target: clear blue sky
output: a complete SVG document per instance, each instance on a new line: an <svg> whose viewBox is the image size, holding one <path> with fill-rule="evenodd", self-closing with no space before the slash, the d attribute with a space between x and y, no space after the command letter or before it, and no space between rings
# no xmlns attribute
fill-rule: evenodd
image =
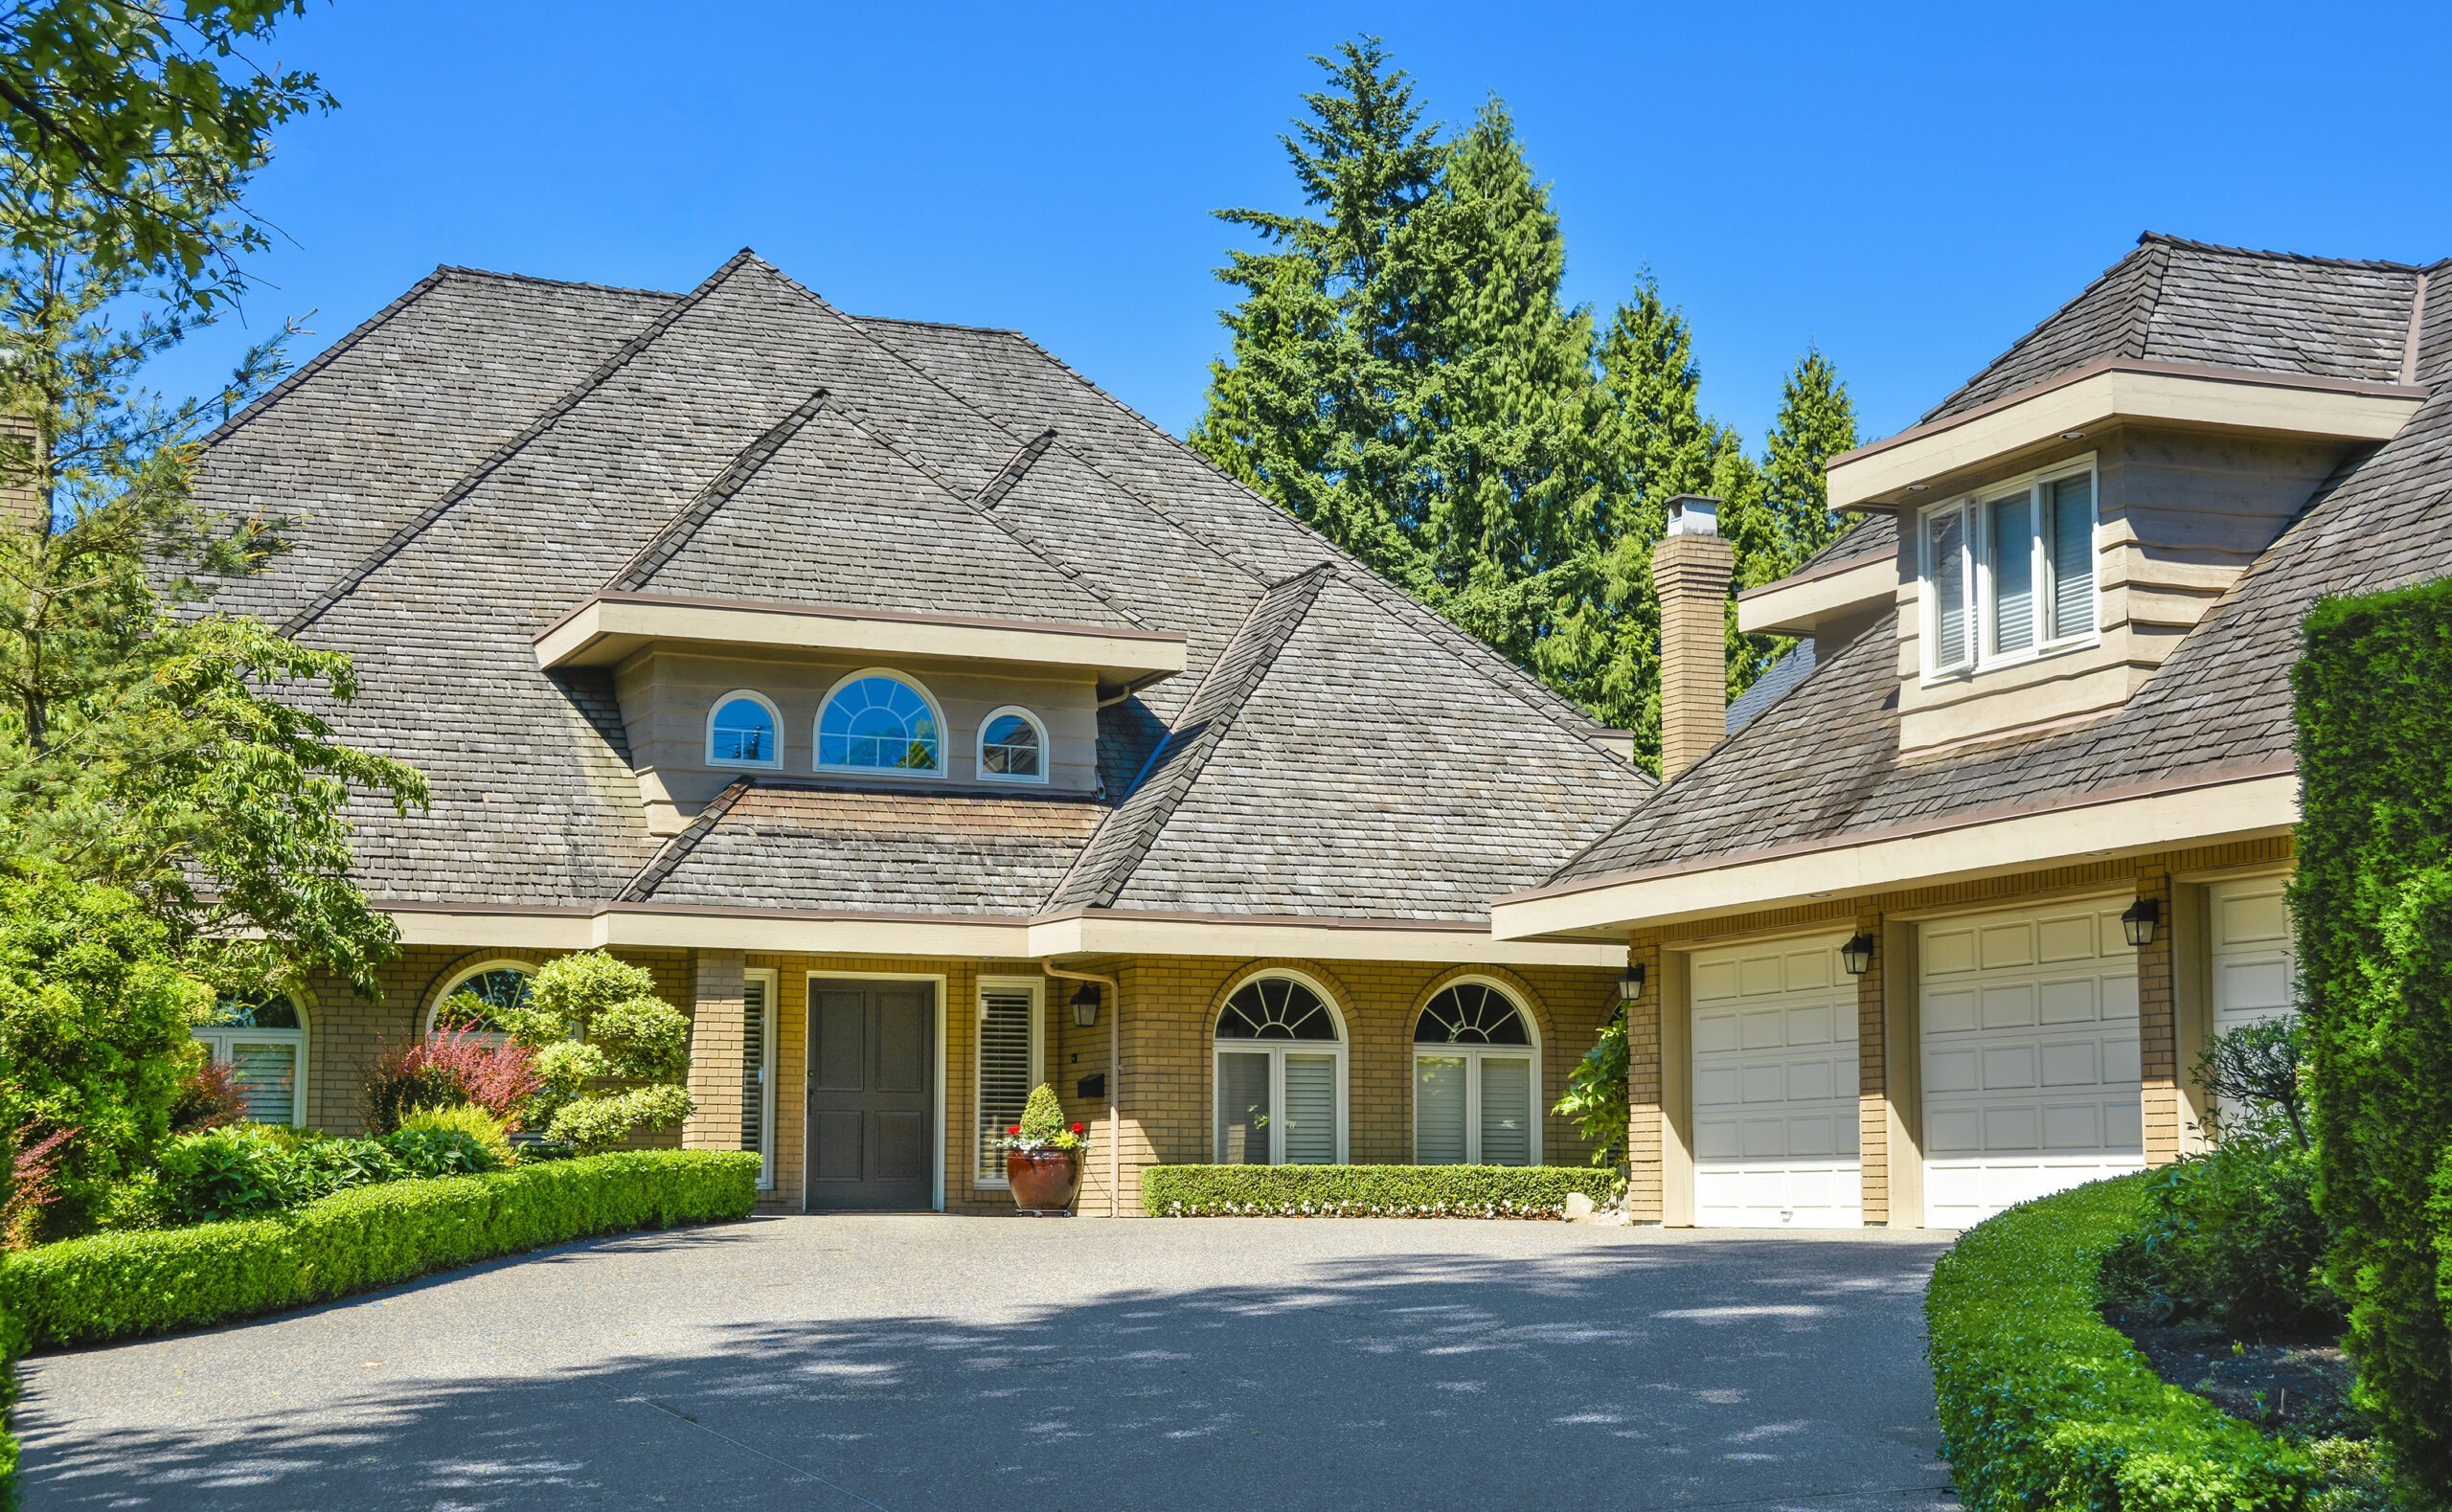
<svg viewBox="0 0 2452 1512"><path fill-rule="evenodd" d="M1694 325L1707 409L1760 440L1795 355L1817 341L1851 385L1868 436L1898 430L2153 229L2222 243L2422 261L2452 254L2452 166L2436 121L2452 58L2452 9L2432 5L1502 6L1492 4L1061 7L314 1L274 50L283 63L319 71L344 108L287 127L252 202L294 241L256 264L264 284L246 311L258 328L316 309L302 357L351 328L439 262L684 290L744 244L850 311L1018 327L1177 433L1197 415L1224 288L1211 278L1234 234L1207 212L1239 204L1295 208L1279 135L1319 75L1305 57L1363 31L1380 33L1436 117L1461 122L1491 92L1506 100L1566 223L1570 295L1606 311L1646 264ZM167 388L204 388L242 338L218 330L156 370Z"/></svg>

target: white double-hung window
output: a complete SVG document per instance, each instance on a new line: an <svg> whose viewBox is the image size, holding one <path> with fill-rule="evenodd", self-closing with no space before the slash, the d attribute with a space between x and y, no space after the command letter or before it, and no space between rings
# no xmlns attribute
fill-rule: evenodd
<svg viewBox="0 0 2452 1512"><path fill-rule="evenodd" d="M1924 667L1927 678L1958 675L2093 640L2098 628L2096 564L2097 472L2092 458L1994 485L1925 509L1919 514Z"/></svg>

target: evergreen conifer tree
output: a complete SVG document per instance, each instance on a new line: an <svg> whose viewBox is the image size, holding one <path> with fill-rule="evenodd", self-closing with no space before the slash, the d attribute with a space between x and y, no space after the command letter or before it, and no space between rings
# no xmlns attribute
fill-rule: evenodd
<svg viewBox="0 0 2452 1512"><path fill-rule="evenodd" d="M1784 560L1781 575L1793 571L1847 527L1828 508L1826 470L1828 460L1858 445L1858 433L1850 397L1828 359L1810 345L1784 383L1781 410L1767 442L1762 466L1767 507L1777 518Z"/></svg>

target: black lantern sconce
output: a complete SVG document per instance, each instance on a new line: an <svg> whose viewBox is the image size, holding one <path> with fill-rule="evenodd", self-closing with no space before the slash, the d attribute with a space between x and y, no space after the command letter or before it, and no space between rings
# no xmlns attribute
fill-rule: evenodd
<svg viewBox="0 0 2452 1512"><path fill-rule="evenodd" d="M2160 916L2159 899L2140 898L2120 916L2128 945L2141 948L2150 944L2154 938Z"/></svg>
<svg viewBox="0 0 2452 1512"><path fill-rule="evenodd" d="M1623 1004L1630 1004L1639 999L1646 980L1646 967L1642 963L1632 963L1617 981L1618 997Z"/></svg>
<svg viewBox="0 0 2452 1512"><path fill-rule="evenodd" d="M1863 976L1870 968L1875 949L1875 941L1870 934L1857 933L1843 944L1840 951L1845 970L1851 976Z"/></svg>
<svg viewBox="0 0 2452 1512"><path fill-rule="evenodd" d="M1095 1027L1098 1021L1101 991L1096 983L1084 982L1071 998L1074 1020L1078 1026L1084 1028Z"/></svg>

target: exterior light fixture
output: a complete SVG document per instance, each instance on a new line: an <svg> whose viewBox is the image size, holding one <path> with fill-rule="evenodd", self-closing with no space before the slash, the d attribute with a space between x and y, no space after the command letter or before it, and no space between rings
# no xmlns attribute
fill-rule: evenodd
<svg viewBox="0 0 2452 1512"><path fill-rule="evenodd" d="M1095 1027L1098 1021L1101 994L1098 984L1084 982L1070 999L1076 1025L1085 1028Z"/></svg>
<svg viewBox="0 0 2452 1512"><path fill-rule="evenodd" d="M1906 485L1908 491L1920 492L1929 490L1930 485L1926 484L1915 483Z"/></svg>
<svg viewBox="0 0 2452 1512"><path fill-rule="evenodd" d="M1875 941L1870 934L1857 933L1841 946L1842 960L1846 970L1850 976L1861 976L1869 970L1875 949Z"/></svg>
<svg viewBox="0 0 2452 1512"><path fill-rule="evenodd" d="M2083 431L2068 431L2061 433L2060 439L2067 440L2074 440L2083 439L2085 434Z"/></svg>
<svg viewBox="0 0 2452 1512"><path fill-rule="evenodd" d="M2120 915L2128 944L2134 947L2145 947L2153 941L2160 915L2159 900L2142 897Z"/></svg>
<svg viewBox="0 0 2452 1512"><path fill-rule="evenodd" d="M1617 989L1621 1003L1631 1004L1639 999L1646 979L1646 967L1641 963L1634 963L1618 979Z"/></svg>

